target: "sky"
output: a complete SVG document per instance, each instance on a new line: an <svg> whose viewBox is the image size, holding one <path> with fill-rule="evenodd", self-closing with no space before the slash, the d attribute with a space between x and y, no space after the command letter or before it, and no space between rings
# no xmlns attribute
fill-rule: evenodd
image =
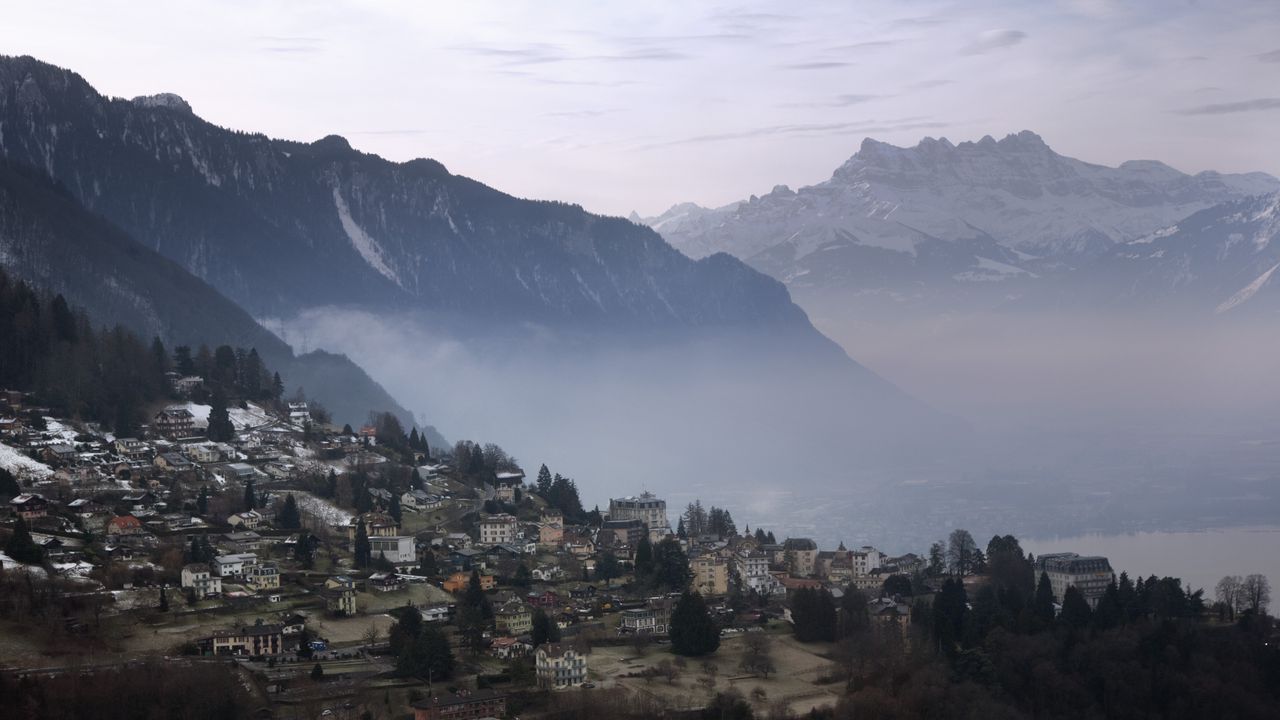
<svg viewBox="0 0 1280 720"><path fill-rule="evenodd" d="M0 54L28 54L78 72L104 94L126 97L163 92L179 93L203 118L220 125L303 141L339 133L359 149L396 160L424 157L517 196L568 201L601 213L656 215L678 201L718 206L785 184L795 187L823 181L868 137L908 146L927 136L965 140L1031 129L1062 154L1111 165L1130 159L1160 159L1182 170L1280 171L1280 147L1274 129L1280 118L1280 4L1272 0L1029 0L690 3L510 2L187 2L46 0L7 6L0 28Z"/></svg>

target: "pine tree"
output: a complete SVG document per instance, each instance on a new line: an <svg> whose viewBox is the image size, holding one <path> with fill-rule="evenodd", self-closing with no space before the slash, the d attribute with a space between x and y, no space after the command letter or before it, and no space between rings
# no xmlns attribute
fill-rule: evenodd
<svg viewBox="0 0 1280 720"><path fill-rule="evenodd" d="M534 610L532 617L531 641L534 647L547 643L559 642L560 634L558 626L542 609L538 608Z"/></svg>
<svg viewBox="0 0 1280 720"><path fill-rule="evenodd" d="M1089 625L1092 617L1092 610L1082 594L1074 585L1065 590L1060 618L1063 623L1074 629L1083 629Z"/></svg>
<svg viewBox="0 0 1280 720"><path fill-rule="evenodd" d="M284 389L284 385L278 372L274 372L271 390L273 399L278 402L283 397Z"/></svg>
<svg viewBox="0 0 1280 720"><path fill-rule="evenodd" d="M635 572L637 581L642 583L647 582L653 570L653 549L651 543L647 536L641 538L637 546L634 561Z"/></svg>
<svg viewBox="0 0 1280 720"><path fill-rule="evenodd" d="M0 498L11 498L21 494L21 489L15 477L11 472L4 468L0 468Z"/></svg>
<svg viewBox="0 0 1280 720"><path fill-rule="evenodd" d="M362 569L368 567L371 561L371 546L363 517L358 521L354 544L354 560L356 567Z"/></svg>
<svg viewBox="0 0 1280 720"><path fill-rule="evenodd" d="M208 514L208 502L209 498L207 485L202 485L196 504L197 513L202 516Z"/></svg>
<svg viewBox="0 0 1280 720"><path fill-rule="evenodd" d="M537 493L545 499L547 498L552 486L552 477L548 468L545 464L542 464L537 475L536 482Z"/></svg>
<svg viewBox="0 0 1280 720"><path fill-rule="evenodd" d="M399 495L393 492L387 513L399 524L402 519L402 509Z"/></svg>
<svg viewBox="0 0 1280 720"><path fill-rule="evenodd" d="M258 500L255 491L255 484L253 480L249 478L245 483L243 502L246 511L254 510L258 505Z"/></svg>
<svg viewBox="0 0 1280 720"><path fill-rule="evenodd" d="M310 680L318 682L323 680L324 676L324 671L322 666L320 663L316 663L310 673Z"/></svg>
<svg viewBox="0 0 1280 720"><path fill-rule="evenodd" d="M30 533L25 519L19 515L16 521L10 538L5 547L5 552L16 561L27 564L37 564L43 560L43 549L35 543Z"/></svg>
<svg viewBox="0 0 1280 720"><path fill-rule="evenodd" d="M1032 612L1037 621L1047 628L1055 620L1054 595L1047 573L1042 572L1039 579L1034 598Z"/></svg>
<svg viewBox="0 0 1280 720"><path fill-rule="evenodd" d="M219 386L215 386L211 400L211 408L208 419L207 433L209 438L216 442L230 442L234 437L234 427L230 419L227 404L227 398L224 390Z"/></svg>
<svg viewBox="0 0 1280 720"><path fill-rule="evenodd" d="M720 640L719 631L712 619L701 595L696 592L686 591L677 603L672 613L669 628L670 639L673 653L684 656L700 656L715 652L719 648Z"/></svg>
<svg viewBox="0 0 1280 720"><path fill-rule="evenodd" d="M297 529L301 527L301 516L294 495L290 492L285 499L283 507L276 519L277 524L284 529Z"/></svg>

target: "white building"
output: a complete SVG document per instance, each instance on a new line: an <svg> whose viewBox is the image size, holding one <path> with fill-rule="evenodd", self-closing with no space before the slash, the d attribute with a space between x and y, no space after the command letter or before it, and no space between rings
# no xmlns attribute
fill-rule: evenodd
<svg viewBox="0 0 1280 720"><path fill-rule="evenodd" d="M544 644L536 650L536 670L538 686L542 689L561 689L580 685L587 680L587 666L586 657L580 654L569 645L553 644Z"/></svg>
<svg viewBox="0 0 1280 720"><path fill-rule="evenodd" d="M244 576L246 568L258 565L258 557L252 553L239 553L229 555L217 556L214 560L213 569L218 576L223 578Z"/></svg>
<svg viewBox="0 0 1280 720"><path fill-rule="evenodd" d="M195 597L199 599L220 595L222 591L221 578L213 575L208 564L199 563L184 566L181 572L181 588L186 589L191 589Z"/></svg>
<svg viewBox="0 0 1280 720"><path fill-rule="evenodd" d="M865 546L857 550L852 551L850 557L852 566L852 570L855 575L867 575L881 567L884 557L882 553L873 547Z"/></svg>
<svg viewBox="0 0 1280 720"><path fill-rule="evenodd" d="M488 516L480 521L480 541L482 545L507 544L514 543L518 526L517 518L508 514L499 514Z"/></svg>
<svg viewBox="0 0 1280 720"><path fill-rule="evenodd" d="M1081 556L1075 553L1043 554L1036 559L1036 571L1037 583L1041 574L1047 575L1056 601L1062 603L1067 588L1076 587L1092 607L1096 607L1099 600L1104 594L1107 587L1114 579L1114 573L1108 559L1100 556Z"/></svg>
<svg viewBox="0 0 1280 720"><path fill-rule="evenodd" d="M784 588L774 575L769 572L769 554L760 551L738 552L734 558L737 572L746 588L753 590L762 595L770 595L785 592Z"/></svg>
<svg viewBox="0 0 1280 720"><path fill-rule="evenodd" d="M371 558L383 557L394 565L415 564L417 559L414 538L410 536L370 536L369 540L371 553Z"/></svg>
<svg viewBox="0 0 1280 720"><path fill-rule="evenodd" d="M644 492L639 496L610 499L609 520L639 520L645 523L649 530L650 538L652 539L670 534L670 528L665 501L648 492Z"/></svg>

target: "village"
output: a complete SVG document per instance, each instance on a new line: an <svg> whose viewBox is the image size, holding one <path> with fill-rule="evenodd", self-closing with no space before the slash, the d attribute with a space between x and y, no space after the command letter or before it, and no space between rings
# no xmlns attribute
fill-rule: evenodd
<svg viewBox="0 0 1280 720"><path fill-rule="evenodd" d="M889 556L872 547L820 549L813 540L736 527L729 510L692 503L672 517L664 500L648 492L611 499L607 509L583 510L575 482L541 467L532 480L500 447L465 442L433 449L415 427L408 435L392 415L373 415L363 428L337 427L304 398L212 408L188 399L203 380L171 373L171 396L135 437L115 437L91 424L54 417L21 392L0 393L0 464L5 470L4 633L0 633L0 668L18 674L83 672L85 667L122 667L157 659L186 666L231 660L256 706L272 717L533 717L601 691L594 703L617 701L619 689L663 712L699 712L717 703L745 703L760 717L793 717L834 703L871 646L882 658L902 657L904 644L931 626L931 604L948 577L959 576L971 591L984 583L988 559L964 530L925 555ZM1043 556L1035 568L1052 581L1055 613L1075 591L1095 607L1115 578L1105 558ZM839 643L863 627L861 647Z"/></svg>

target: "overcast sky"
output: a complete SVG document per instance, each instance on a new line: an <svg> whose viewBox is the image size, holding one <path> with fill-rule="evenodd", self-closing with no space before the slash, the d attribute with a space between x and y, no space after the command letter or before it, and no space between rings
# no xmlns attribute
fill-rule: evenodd
<svg viewBox="0 0 1280 720"><path fill-rule="evenodd" d="M822 181L868 137L909 145L926 135L962 140L1032 128L1061 153L1108 165L1135 158L1159 158L1183 170L1280 171L1280 3L1275 0L1017 0L701 3L505 2L147 2L42 2L8 5L0 26L0 53L31 55L78 71L105 94L129 97L169 90L185 97L200 115L216 124L304 141L339 133L360 149L398 160L424 156L515 195L577 202L596 212L656 214L678 200L717 206L775 186Z"/></svg>

